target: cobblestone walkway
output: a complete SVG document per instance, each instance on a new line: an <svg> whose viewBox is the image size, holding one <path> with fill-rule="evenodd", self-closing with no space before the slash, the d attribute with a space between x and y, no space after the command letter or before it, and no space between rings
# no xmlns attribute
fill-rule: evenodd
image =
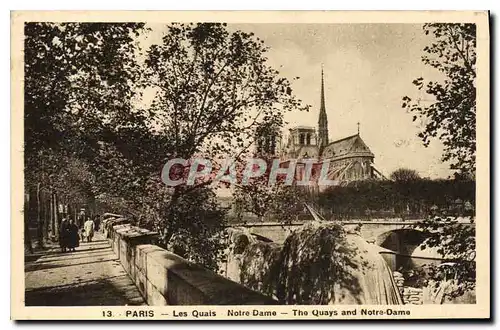
<svg viewBox="0 0 500 330"><path fill-rule="evenodd" d="M25 306L94 306L145 305L144 301L137 289L122 267L107 241L98 233L93 242L88 243L84 242L73 252L61 253L59 248L54 247L46 251L43 256L34 261L25 263Z"/></svg>

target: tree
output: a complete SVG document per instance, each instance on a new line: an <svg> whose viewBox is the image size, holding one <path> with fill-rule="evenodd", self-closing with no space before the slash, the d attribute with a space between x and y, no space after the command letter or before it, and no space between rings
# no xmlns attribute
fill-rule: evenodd
<svg viewBox="0 0 500 330"><path fill-rule="evenodd" d="M126 23L99 24L95 23L26 23L25 28L25 84L24 89L25 139L24 143L25 175L25 184L26 192L35 187L40 200L40 192L52 189L52 180L68 163L62 159L80 159L90 163L95 174L100 168L99 163L103 155L100 143L104 141L119 146L124 143L128 146L134 146L131 140L136 139L137 133L124 140L123 131L130 131L130 127L140 127L141 121L131 112L132 84L137 67L134 63L134 52L133 35L137 36L144 24ZM43 223L48 221L41 214L43 203L39 202L37 207L39 228L44 228ZM43 245L40 229L38 244ZM117 177L108 182L117 184Z"/></svg>
<svg viewBox="0 0 500 330"><path fill-rule="evenodd" d="M268 66L265 55L268 49L261 40L250 33L239 31L231 33L226 29L225 24L199 23L201 24L174 24L170 25L161 45L153 45L148 52L146 63L148 70L145 76L147 85L155 86L156 95L150 109L155 128L159 132L167 133L173 138L175 156L187 159L198 153L211 158L221 155L231 155L235 157L246 151L254 139L254 133L257 126L264 124L280 127L283 125L283 115L286 111L306 109L293 95L290 83L287 79L280 77L278 71Z"/></svg>
<svg viewBox="0 0 500 330"><path fill-rule="evenodd" d="M51 187L59 195L52 200L77 200L96 207L124 211L139 224L160 230L163 234L161 243L165 248L172 245L186 247L183 255L211 267L220 247L215 238L223 228L225 212L215 204L209 182L193 186L166 187L160 180L161 168L170 157L189 159L198 156L232 155L236 160L252 142L250 134L256 125L282 126L284 111L307 109L293 96L290 82L266 64L266 49L262 41L250 34L239 31L230 33L223 24L171 24L160 45L153 45L145 54L138 47L138 37L145 31L143 23L28 23L26 27L25 108L25 171L27 190L39 187L43 190ZM155 94L152 104L141 106L141 93L146 90L153 90Z"/></svg>
<svg viewBox="0 0 500 330"><path fill-rule="evenodd" d="M171 227L179 228L168 241L167 249L195 263L203 265L207 268L216 271L223 256L224 249L227 247L224 238L224 231L226 224L226 211L219 205L214 192L210 189L206 187L201 187L187 194L183 194L173 206L175 208L170 214L169 223ZM159 228L165 229L165 225Z"/></svg>
<svg viewBox="0 0 500 330"><path fill-rule="evenodd" d="M293 182L296 178L289 185L286 181L286 176L281 174L276 175L276 179L273 183L271 179L271 174L273 162L280 161L280 167L288 167L289 165L281 161L271 154L263 152L258 152L250 155L249 159L258 158L266 168L262 175L254 177L248 178L246 183L243 179L247 169L247 164L243 164L236 168L237 181L243 183L235 185L233 195L237 218L241 221L244 211L253 214L261 221L267 218L283 223L289 223L296 219L298 214L304 211L304 203L308 197L305 187L297 185ZM254 171L259 171L255 167Z"/></svg>
<svg viewBox="0 0 500 330"><path fill-rule="evenodd" d="M254 141L254 134L256 127L264 125L280 127L284 124L283 117L285 111L309 109L293 96L290 81L279 76L279 72L268 65L266 56L267 48L262 41L251 34L240 31L229 32L224 24L200 23L198 24L171 24L159 45L154 45L148 50L145 62L147 69L144 76L144 88L152 87L156 95L148 111L156 134L168 136L171 142L162 152L162 162L166 162L169 157L176 157L188 160L194 157L201 157L213 160L222 156L238 161ZM170 193L166 187L154 191L162 196L163 204L153 203L150 208L160 215L159 224L164 230L163 242L167 245L173 235L188 226L186 218L173 221L177 203L181 200L183 195L193 193L211 183L209 179L199 185L192 186L178 185ZM157 168L161 169L164 163L156 163Z"/></svg>
<svg viewBox="0 0 500 330"><path fill-rule="evenodd" d="M433 217L425 220L415 225L416 229L421 230L426 238L421 246L421 249L434 248L441 257L447 262L439 266L433 265L427 265L425 271L428 278L436 287L445 283L451 284L446 289L446 295L452 299L461 296L467 292L474 291L476 286L476 242L475 237L476 233L474 224L460 223L457 219L450 217Z"/></svg>
<svg viewBox="0 0 500 330"><path fill-rule="evenodd" d="M434 40L431 45L424 48L425 55L421 58L424 63L433 67L444 75L444 80L440 82L430 81L426 83L422 77L416 79L412 82L419 90L424 89L434 100L427 106L422 106L419 101L415 102L407 96L403 97L403 107L413 114L413 120L422 119L427 121L423 130L419 134L425 146L429 145L431 139L437 137L442 141L444 148L442 160L451 162L451 168L457 171L461 177L475 177L476 132L476 28L475 24L430 23L423 26L425 34L433 36ZM431 278L438 283L442 282L452 270L457 285L451 289L450 296L458 296L475 287L475 226L459 224L456 219L444 216L436 216L424 220L416 226L428 236L423 246L436 247L443 258L451 260L451 264L438 267L432 267Z"/></svg>
<svg viewBox="0 0 500 330"><path fill-rule="evenodd" d="M333 186L321 192L318 197L318 203L327 215L330 211L335 218L352 217L362 217L365 210L371 210L370 215L382 217L393 216L401 216L402 207L408 206L413 215L425 216L429 215L433 205L460 215L460 210L450 210L454 206L458 206L455 201L460 200L464 205L468 204L467 215L474 215L470 203L475 200L475 181L468 179L423 179L401 182L386 180L368 180L353 182L346 186Z"/></svg>
<svg viewBox="0 0 500 330"><path fill-rule="evenodd" d="M434 81L426 81L421 77L414 80L413 84L420 90L424 89L426 93L435 99L429 105L423 106L419 100L413 100L407 96L403 97L402 107L413 114L413 122L419 118L426 122L425 126L419 135L426 147L432 139L437 137L444 144L443 161L450 161L452 169L463 172L475 174L476 132L476 88L475 84L476 76L476 24L428 23L423 28L426 35L431 35L435 38L431 45L425 47L422 61L436 69L444 75L444 80L440 82Z"/></svg>
<svg viewBox="0 0 500 330"><path fill-rule="evenodd" d="M277 180L276 184L269 186L267 182L268 178L264 176L246 185L237 185L234 190L234 203L238 212L237 216L242 219L242 212L248 212L257 216L261 221L266 218L271 218L275 221L285 224L296 220L297 215L304 210L304 203L307 197L304 189L294 185L285 185L284 180Z"/></svg>
<svg viewBox="0 0 500 330"><path fill-rule="evenodd" d="M401 168L394 171L390 174L390 179L397 182L403 183L408 182L415 181L420 179L420 176L417 171L410 169L405 168Z"/></svg>
<svg viewBox="0 0 500 330"><path fill-rule="evenodd" d="M391 180L395 181L395 187L400 197L401 203L395 203L395 208L399 214L408 211L413 214L418 208L418 202L413 198L416 180L417 181L421 179L417 171L410 169L405 168L401 168L392 172L390 176Z"/></svg>
<svg viewBox="0 0 500 330"><path fill-rule="evenodd" d="M91 23L27 23L25 28L25 153L28 161L38 153L49 150L63 150L77 156L85 155L90 158L96 154L98 140L108 135L120 124L126 127L139 118L134 117L131 111L132 85L138 72L134 57L134 46L132 36L139 33L144 24L132 23L103 24Z"/></svg>

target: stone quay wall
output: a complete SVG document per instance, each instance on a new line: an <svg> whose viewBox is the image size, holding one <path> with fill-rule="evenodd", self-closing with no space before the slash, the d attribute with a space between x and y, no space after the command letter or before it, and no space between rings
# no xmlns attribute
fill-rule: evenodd
<svg viewBox="0 0 500 330"><path fill-rule="evenodd" d="M141 293L148 305L156 306L171 305L271 305L278 304L275 300L245 287L184 259L179 256L153 244L157 237L157 233L133 226L123 219L107 220L103 225L103 230L120 262Z"/></svg>
<svg viewBox="0 0 500 330"><path fill-rule="evenodd" d="M403 275L398 271L393 272L393 276L400 293L402 299L404 304L410 304L419 305L423 304L423 289L414 287L404 286L404 279Z"/></svg>
<svg viewBox="0 0 500 330"><path fill-rule="evenodd" d="M423 289L421 288L409 287L404 287L402 297L404 304L412 304L419 305L423 304Z"/></svg>

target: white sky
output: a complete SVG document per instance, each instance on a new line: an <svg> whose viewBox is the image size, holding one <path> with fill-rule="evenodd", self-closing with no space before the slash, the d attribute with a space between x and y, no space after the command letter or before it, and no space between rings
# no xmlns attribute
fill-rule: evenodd
<svg viewBox="0 0 500 330"><path fill-rule="evenodd" d="M441 163L442 145L438 140L432 141L429 147L425 148L417 136L419 123L412 121L412 115L401 108L401 98L406 95L415 98L429 99L428 95L417 91L411 82L418 77L439 78L436 70L424 65L420 60L423 48L433 40L423 34L421 25L407 24L230 24L228 29L240 29L246 32L253 32L269 46L268 62L289 79L299 75L300 79L293 83L294 93L313 108L309 113L292 112L285 118L291 125L307 125L317 127L320 98L320 75L322 62L324 67L326 107L328 117L330 140L335 140L356 133L358 120L362 137L375 155L375 166L386 176L399 167L415 168L423 177L448 177L451 173L448 164ZM164 30L163 26L155 25L145 44L159 43Z"/></svg>

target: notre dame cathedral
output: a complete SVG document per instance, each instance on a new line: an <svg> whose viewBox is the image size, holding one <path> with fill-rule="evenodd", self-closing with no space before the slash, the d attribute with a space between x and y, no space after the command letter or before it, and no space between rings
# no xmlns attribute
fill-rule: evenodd
<svg viewBox="0 0 500 330"><path fill-rule="evenodd" d="M374 155L361 137L359 131L359 125L357 134L345 137L335 141L330 141L328 131L328 122L325 101L323 69L321 75L321 100L317 131L314 127L304 126L297 126L290 129L288 137L282 140L279 136L276 142L275 137L265 136L259 136L257 144L257 152L264 152L274 154L284 160L291 159L298 159L297 171L304 167L299 166L301 160L310 158L318 160L317 164L321 164L328 159L330 163L327 179L332 180L336 180L339 184L344 185L354 181L378 178L383 178L383 176L374 166Z"/></svg>

